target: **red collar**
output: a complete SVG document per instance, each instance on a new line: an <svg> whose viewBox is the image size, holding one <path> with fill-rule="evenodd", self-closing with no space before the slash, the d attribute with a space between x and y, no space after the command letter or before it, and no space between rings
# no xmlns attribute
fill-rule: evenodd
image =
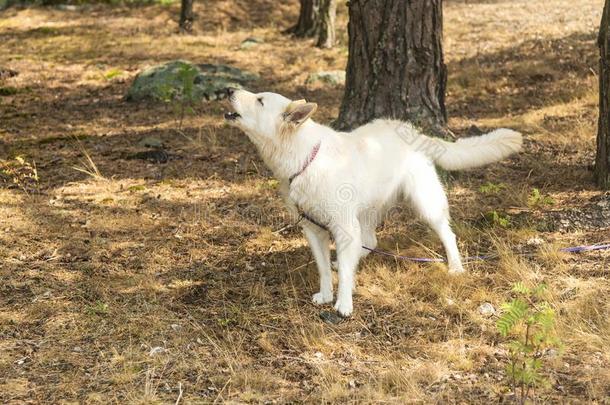
<svg viewBox="0 0 610 405"><path fill-rule="evenodd" d="M318 142L318 143L312 150L307 160L303 165L301 169L296 173L292 175L289 179L289 184L297 177L303 173L307 168L314 160L318 153L322 142Z"/></svg>

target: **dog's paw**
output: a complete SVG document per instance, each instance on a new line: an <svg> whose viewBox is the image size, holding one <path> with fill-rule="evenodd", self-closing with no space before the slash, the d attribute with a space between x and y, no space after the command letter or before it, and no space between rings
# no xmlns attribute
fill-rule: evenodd
<svg viewBox="0 0 610 405"><path fill-rule="evenodd" d="M319 305L326 304L332 302L333 298L333 293L331 292L318 292L313 295L312 298L313 303Z"/></svg>
<svg viewBox="0 0 610 405"><path fill-rule="evenodd" d="M353 309L353 304L350 299L350 301L344 300L337 300L337 301L334 306L334 308L340 315L344 317L348 317L352 315Z"/></svg>
<svg viewBox="0 0 610 405"><path fill-rule="evenodd" d="M465 273L465 270L460 262L456 264L450 264L449 267L448 273L451 274L460 274Z"/></svg>

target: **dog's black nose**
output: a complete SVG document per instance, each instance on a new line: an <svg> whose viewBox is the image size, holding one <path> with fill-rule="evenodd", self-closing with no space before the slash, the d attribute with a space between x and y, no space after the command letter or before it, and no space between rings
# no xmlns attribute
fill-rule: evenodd
<svg viewBox="0 0 610 405"><path fill-rule="evenodd" d="M231 87L227 87L229 88L226 88L226 93L228 97L230 97L234 94L236 89Z"/></svg>

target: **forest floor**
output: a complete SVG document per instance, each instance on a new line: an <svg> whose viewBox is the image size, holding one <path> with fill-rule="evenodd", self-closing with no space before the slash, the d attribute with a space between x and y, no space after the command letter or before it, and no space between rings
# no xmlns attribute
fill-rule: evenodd
<svg viewBox="0 0 610 405"><path fill-rule="evenodd" d="M497 165L456 175L448 190L454 224L464 255L499 253L499 259L468 263L466 275L451 278L443 264L417 264L371 255L360 264L353 318L337 324L324 323L311 299L317 285L317 273L304 238L296 228L281 229L289 222L272 179L245 136L223 124L221 102L200 103L178 131L178 117L171 105L127 103L122 97L138 71L147 66L179 58L201 63L227 63L261 75L253 88L318 102L317 120L328 123L337 115L343 88L304 85L308 73L343 68L346 63L346 8L339 6L339 46L330 50L316 50L310 40L296 40L280 33L297 18L298 2L266 0L196 0L195 35L177 35L178 4L137 7L82 6L74 10L51 8L12 8L0 13L0 68L16 70L17 76L0 80L0 403L83 403L340 402L361 403L448 402L475 403L512 400L506 379L507 343L495 329L496 316L482 315L478 307L487 302L497 309L510 298L513 283L546 284L563 350L542 357L549 386L535 391L537 401L607 403L610 393L610 252L558 253L557 248L608 241L610 235L610 194L597 191L592 181L597 113L597 63L596 32L602 9L602 0L445 1L445 49L449 75L447 102L450 128L459 136L503 126L524 132L524 152ZM380 229L380 248L414 256L442 255L440 241L405 208ZM140 140L148 135L162 139L170 158L165 164L136 159ZM240 49L240 42L254 35L265 42L249 49Z"/></svg>

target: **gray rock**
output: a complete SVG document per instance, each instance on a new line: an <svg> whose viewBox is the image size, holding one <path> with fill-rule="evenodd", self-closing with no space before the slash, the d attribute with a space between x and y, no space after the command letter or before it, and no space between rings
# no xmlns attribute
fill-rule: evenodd
<svg viewBox="0 0 610 405"><path fill-rule="evenodd" d="M335 312L326 311L322 311L320 314L320 318L326 323L333 324L338 324L344 321L346 319L341 316Z"/></svg>
<svg viewBox="0 0 610 405"><path fill-rule="evenodd" d="M539 246L543 244L545 240L539 237L532 237L527 240L526 243L529 246Z"/></svg>
<svg viewBox="0 0 610 405"><path fill-rule="evenodd" d="M346 75L345 71L339 70L335 71L322 71L314 73L309 74L304 84L322 84L335 86L339 85L343 85L345 83Z"/></svg>
<svg viewBox="0 0 610 405"><path fill-rule="evenodd" d="M158 354L161 354L166 352L167 351L165 348L157 346L158 347L152 347L149 352L149 356L152 357Z"/></svg>
<svg viewBox="0 0 610 405"><path fill-rule="evenodd" d="M78 11L79 9L79 7L75 5L67 4L60 4L56 6L57 8L58 9L64 11Z"/></svg>
<svg viewBox="0 0 610 405"><path fill-rule="evenodd" d="M135 153L127 156L127 159L136 159L145 160L150 162L159 164L162 163L166 163L170 159L170 155L163 149L156 148L152 148L152 149Z"/></svg>
<svg viewBox="0 0 610 405"><path fill-rule="evenodd" d="M240 49L249 49L255 47L264 42L262 39L253 37L249 37L244 40L240 45Z"/></svg>
<svg viewBox="0 0 610 405"><path fill-rule="evenodd" d="M247 83L259 78L255 75L227 65L201 64L194 64L187 61L177 60L146 69L139 73L127 93L126 99L130 101L150 100L167 101L178 99L190 98L194 101L203 100L215 100L224 98L226 87L240 88ZM191 95L185 94L185 87L191 87Z"/></svg>
<svg viewBox="0 0 610 405"><path fill-rule="evenodd" d="M19 74L17 71L10 69L0 67L0 80L10 78L18 75ZM0 10L2 9L1 6L3 0L0 0Z"/></svg>
<svg viewBox="0 0 610 405"><path fill-rule="evenodd" d="M483 316L488 317L493 316L496 312L496 311L492 304L487 302L482 304L481 304L478 309L480 314Z"/></svg>
<svg viewBox="0 0 610 405"><path fill-rule="evenodd" d="M157 137L153 136L147 136L140 140L138 144L140 146L151 148L163 148L163 144L162 140Z"/></svg>
<svg viewBox="0 0 610 405"><path fill-rule="evenodd" d="M548 357L552 359L557 358L559 354L559 351L553 348L547 348L544 354Z"/></svg>

